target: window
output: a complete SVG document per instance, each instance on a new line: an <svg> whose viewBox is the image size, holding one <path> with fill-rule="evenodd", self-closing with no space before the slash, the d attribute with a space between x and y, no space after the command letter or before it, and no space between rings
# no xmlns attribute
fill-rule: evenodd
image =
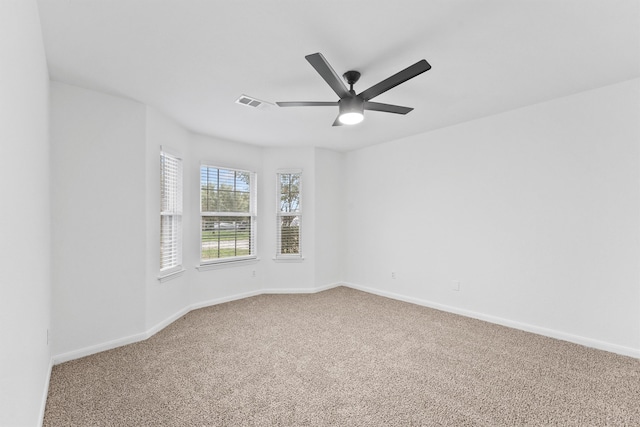
<svg viewBox="0 0 640 427"><path fill-rule="evenodd" d="M200 170L201 194L201 263L212 263L255 258L256 202L256 178L255 173L239 170L202 165Z"/></svg>
<svg viewBox="0 0 640 427"><path fill-rule="evenodd" d="M182 189L182 159L175 155L161 149L160 158L160 185L161 189L160 216L160 267L162 277L182 269L182 208L183 204Z"/></svg>
<svg viewBox="0 0 640 427"><path fill-rule="evenodd" d="M277 245L276 258L296 258L300 259L302 257L301 246L301 228L302 218L301 195L301 170L294 171L280 171L277 175L278 194L277 207Z"/></svg>

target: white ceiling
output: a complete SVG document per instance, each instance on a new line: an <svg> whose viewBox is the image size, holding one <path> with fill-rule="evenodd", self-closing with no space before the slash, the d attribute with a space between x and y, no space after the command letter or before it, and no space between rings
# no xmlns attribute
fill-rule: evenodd
<svg viewBox="0 0 640 427"><path fill-rule="evenodd" d="M51 79L131 98L157 108L192 131L229 140L267 146L313 146L349 150L436 129L640 76L640 2L636 0L321 0L110 0L39 0L39 6ZM355 89L358 93L423 58L433 66L431 70L377 97L374 101L415 107L407 116L366 111L364 123L354 126L332 127L338 107L317 107L252 109L233 102L243 93L266 101L337 101L335 94L303 57L320 51L339 75L353 68L363 74Z"/></svg>

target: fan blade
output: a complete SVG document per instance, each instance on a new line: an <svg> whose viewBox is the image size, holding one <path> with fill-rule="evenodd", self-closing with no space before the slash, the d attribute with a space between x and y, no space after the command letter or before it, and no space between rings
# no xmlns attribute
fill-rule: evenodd
<svg viewBox="0 0 640 427"><path fill-rule="evenodd" d="M337 106L339 102L335 101L337 102L276 102L277 105L281 107L290 107L313 106Z"/></svg>
<svg viewBox="0 0 640 427"><path fill-rule="evenodd" d="M407 107L388 104L367 101L364 104L364 109L367 110L384 112L391 113L402 114L406 114L413 110L413 108Z"/></svg>
<svg viewBox="0 0 640 427"><path fill-rule="evenodd" d="M321 53L316 53L305 56L307 60L340 98L350 95L345 85L341 79L336 73L326 60Z"/></svg>
<svg viewBox="0 0 640 427"><path fill-rule="evenodd" d="M339 117L341 116L338 116L334 122L332 126L343 126L343 124L344 123L340 122Z"/></svg>
<svg viewBox="0 0 640 427"><path fill-rule="evenodd" d="M358 96L367 101L371 99L420 74L427 71L431 68L427 61L423 59L390 77L373 86L359 94Z"/></svg>

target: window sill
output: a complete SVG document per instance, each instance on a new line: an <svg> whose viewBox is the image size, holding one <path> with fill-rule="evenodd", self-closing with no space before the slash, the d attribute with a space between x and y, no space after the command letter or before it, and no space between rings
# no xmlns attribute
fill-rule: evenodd
<svg viewBox="0 0 640 427"><path fill-rule="evenodd" d="M158 281L161 283L171 280L178 277L182 276L185 271L184 267L179 270L162 274L157 277Z"/></svg>
<svg viewBox="0 0 640 427"><path fill-rule="evenodd" d="M201 264L195 267L199 271L205 271L224 268L255 264L255 263L259 262L260 258L247 258L249 259L244 259L229 261L220 261Z"/></svg>
<svg viewBox="0 0 640 427"><path fill-rule="evenodd" d="M304 257L300 256L292 256L290 257L274 257L273 260L274 262L278 262L278 263L282 262L287 263L297 263L302 262L304 261Z"/></svg>

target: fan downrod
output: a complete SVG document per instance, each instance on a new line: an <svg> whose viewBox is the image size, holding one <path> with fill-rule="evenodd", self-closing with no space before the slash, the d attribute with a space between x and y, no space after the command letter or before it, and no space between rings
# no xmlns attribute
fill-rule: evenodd
<svg viewBox="0 0 640 427"><path fill-rule="evenodd" d="M353 91L353 86L359 79L361 75L361 73L357 71L351 70L349 71L348 71L343 74L343 78L345 79L350 86L350 91Z"/></svg>

